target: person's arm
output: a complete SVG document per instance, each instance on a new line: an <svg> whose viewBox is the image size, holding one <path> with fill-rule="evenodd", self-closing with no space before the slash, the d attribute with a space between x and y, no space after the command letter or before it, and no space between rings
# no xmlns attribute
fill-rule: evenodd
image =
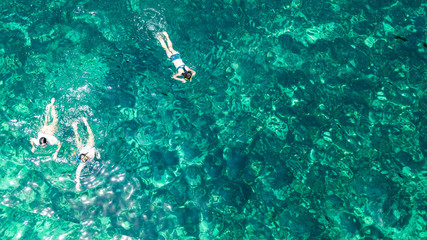
<svg viewBox="0 0 427 240"><path fill-rule="evenodd" d="M187 82L183 79L177 77L181 75L178 73L177 73L175 74L170 78L172 78L176 80L180 81L184 83L185 83Z"/></svg>
<svg viewBox="0 0 427 240"><path fill-rule="evenodd" d="M192 79L196 74L196 72L190 68L187 69L192 72L192 78L191 76L190 81L191 83Z"/></svg>
<svg viewBox="0 0 427 240"><path fill-rule="evenodd" d="M89 136L87 142L87 144L86 145L90 147L94 147L95 145L95 140L93 132L88 123L86 118L84 117L83 116L82 120L84 123L87 129L88 134Z"/></svg>
<svg viewBox="0 0 427 240"><path fill-rule="evenodd" d="M73 122L72 125L73 130L75 135L75 140L77 148L78 149L82 148L83 146L82 147L82 142L80 141L80 137L78 131L77 122Z"/></svg>
<svg viewBox="0 0 427 240"><path fill-rule="evenodd" d="M76 171L76 189L77 191L81 191L80 186L81 186L80 181L80 177L82 169L85 167L85 163L80 163Z"/></svg>
<svg viewBox="0 0 427 240"><path fill-rule="evenodd" d="M59 143L58 146L57 150L55 152L52 156L53 156L53 160L56 160L58 153L62 145L62 143Z"/></svg>
<svg viewBox="0 0 427 240"><path fill-rule="evenodd" d="M31 152L33 152L34 153L36 149L35 144L36 141L38 141L34 138L30 138L30 142L32 146Z"/></svg>

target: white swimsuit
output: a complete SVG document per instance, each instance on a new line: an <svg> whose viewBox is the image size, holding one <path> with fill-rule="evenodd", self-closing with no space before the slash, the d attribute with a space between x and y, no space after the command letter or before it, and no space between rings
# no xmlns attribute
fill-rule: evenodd
<svg viewBox="0 0 427 240"><path fill-rule="evenodd" d="M60 142L55 136L46 134L39 132L37 138L38 139L32 138L31 140L35 145L39 146L40 144L40 139L43 137L47 139L47 144L50 145L59 145L60 143Z"/></svg>

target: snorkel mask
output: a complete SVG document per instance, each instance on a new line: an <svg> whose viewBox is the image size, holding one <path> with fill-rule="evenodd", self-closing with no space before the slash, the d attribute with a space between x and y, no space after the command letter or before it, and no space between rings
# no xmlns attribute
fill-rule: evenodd
<svg viewBox="0 0 427 240"><path fill-rule="evenodd" d="M79 158L75 151L74 150L74 155L77 160L81 163L85 163L85 164L89 161L89 157L84 154L81 154L81 159Z"/></svg>
<svg viewBox="0 0 427 240"><path fill-rule="evenodd" d="M186 72L182 73L183 78L187 81L188 80L192 81L191 80L192 76L192 72L190 71L184 71ZM189 79L188 77L189 75Z"/></svg>

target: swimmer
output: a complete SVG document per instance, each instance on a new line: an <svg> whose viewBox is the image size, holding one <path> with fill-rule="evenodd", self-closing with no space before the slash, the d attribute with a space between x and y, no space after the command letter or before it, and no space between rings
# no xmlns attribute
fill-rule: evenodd
<svg viewBox="0 0 427 240"><path fill-rule="evenodd" d="M172 43L167 32L161 32L163 33L158 33L156 37L165 51L167 55L170 60L174 65L176 68L177 73L172 76L172 78L173 78L184 83L189 80L191 81L192 77L196 74L196 72L185 65L181 58L180 53L173 49L173 47ZM166 39L167 43L167 46L163 38L163 35Z"/></svg>
<svg viewBox="0 0 427 240"><path fill-rule="evenodd" d="M59 151L62 145L62 143L54 136L57 129L58 122L57 113L54 106L55 98L51 98L51 103L46 106L45 118L42 126L38 133L37 139L33 138L30 138L30 142L32 146L31 151L34 153L36 149L36 146L40 146L41 148L45 148L49 145L58 145L58 148L52 156L54 160L56 159ZM49 125L50 119L52 116L52 121Z"/></svg>
<svg viewBox="0 0 427 240"><path fill-rule="evenodd" d="M95 144L94 135L88 123L86 118L81 118L84 123L87 129L88 134L89 136L86 144L84 147L83 145L78 132L77 122L74 122L72 125L75 136L75 140L77 148L79 152L78 155L75 152L75 156L79 162L79 165L76 171L76 188L79 192L80 190L80 177L82 169L84 168L86 164L90 162L95 158L100 159L100 153L94 148Z"/></svg>

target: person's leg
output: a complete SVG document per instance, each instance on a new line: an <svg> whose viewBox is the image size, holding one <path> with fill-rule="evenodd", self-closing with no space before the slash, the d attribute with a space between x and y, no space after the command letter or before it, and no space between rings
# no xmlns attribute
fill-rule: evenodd
<svg viewBox="0 0 427 240"><path fill-rule="evenodd" d="M88 123L86 118L83 118L83 121L87 128L88 134L89 135L88 139L87 144L89 147L93 147L95 146L94 135Z"/></svg>
<svg viewBox="0 0 427 240"><path fill-rule="evenodd" d="M82 142L80 141L80 137L78 131L77 122L73 122L72 125L73 130L75 135L75 140L77 148L80 149L82 146Z"/></svg>
<svg viewBox="0 0 427 240"><path fill-rule="evenodd" d="M55 100L53 98L52 100L52 104L50 113L53 119L52 118L52 123L49 124L49 127L52 131L53 132L52 135L56 132L58 121L57 112L54 105L53 104Z"/></svg>
<svg viewBox="0 0 427 240"><path fill-rule="evenodd" d="M47 126L50 119L49 120L50 110L50 104L46 106L45 114L44 123L43 121L43 126Z"/></svg>
<svg viewBox="0 0 427 240"><path fill-rule="evenodd" d="M57 115L54 104L55 100L56 99L52 98L51 103L46 106L45 121L43 126L40 130L40 132L45 133L43 134L54 135L55 134L57 127L58 120ZM49 123L51 119L50 117L52 117L52 123L49 124Z"/></svg>
<svg viewBox="0 0 427 240"><path fill-rule="evenodd" d="M80 186L81 186L80 179L81 172L82 170L85 166L85 164L84 163L80 163L76 171L76 189L77 191L81 191Z"/></svg>
<svg viewBox="0 0 427 240"><path fill-rule="evenodd" d="M165 51L168 57L169 59L172 54L169 50L166 44L161 35L162 34L157 34L156 38L157 38L160 43L162 47Z"/></svg>
<svg viewBox="0 0 427 240"><path fill-rule="evenodd" d="M167 32L165 30L163 33L166 38L169 50L173 56L173 54L178 54L178 52L177 51L173 49L173 45Z"/></svg>
<svg viewBox="0 0 427 240"><path fill-rule="evenodd" d="M51 100L51 103L46 106L45 116L45 120L44 121L43 126L47 126L50 120L50 116L51 108L52 108L55 101L55 100L53 97Z"/></svg>

